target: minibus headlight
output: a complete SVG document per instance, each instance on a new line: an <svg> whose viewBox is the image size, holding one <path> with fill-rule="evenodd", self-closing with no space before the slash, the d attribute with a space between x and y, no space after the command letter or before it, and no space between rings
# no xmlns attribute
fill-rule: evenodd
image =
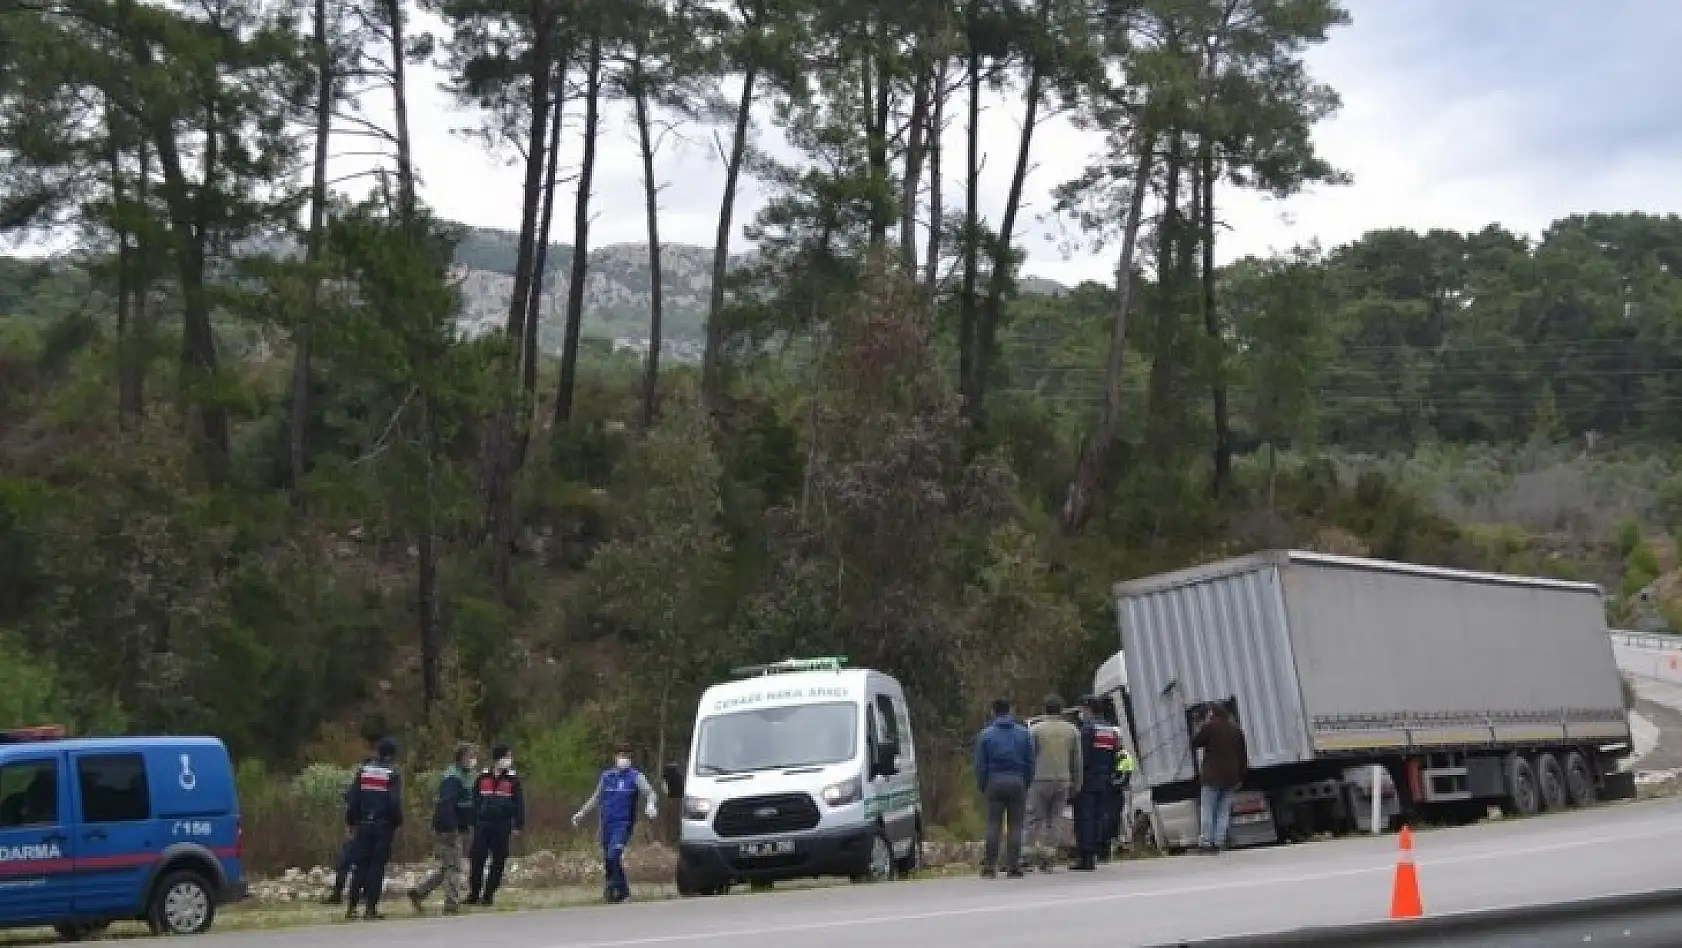
<svg viewBox="0 0 1682 948"><path fill-rule="evenodd" d="M848 805L856 802L862 798L863 792L862 782L858 777L854 777L839 783L824 787L820 794L827 805L837 807Z"/></svg>
<svg viewBox="0 0 1682 948"><path fill-rule="evenodd" d="M685 796L683 800L682 812L684 820L704 821L712 814L714 806L713 801L706 798L691 796Z"/></svg>

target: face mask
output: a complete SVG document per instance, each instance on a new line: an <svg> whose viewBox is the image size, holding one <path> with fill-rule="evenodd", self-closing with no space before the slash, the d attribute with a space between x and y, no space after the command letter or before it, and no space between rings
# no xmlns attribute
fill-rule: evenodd
<svg viewBox="0 0 1682 948"><path fill-rule="evenodd" d="M621 770L626 770L630 768L631 764L631 760L627 757L617 757L615 762L618 769Z"/></svg>
<svg viewBox="0 0 1682 948"><path fill-rule="evenodd" d="M477 760L473 758L469 758L464 761L462 765L465 770L471 771L477 768Z"/></svg>
<svg viewBox="0 0 1682 948"><path fill-rule="evenodd" d="M505 757L499 759L496 763L497 768L504 771L512 769L513 761L511 757Z"/></svg>

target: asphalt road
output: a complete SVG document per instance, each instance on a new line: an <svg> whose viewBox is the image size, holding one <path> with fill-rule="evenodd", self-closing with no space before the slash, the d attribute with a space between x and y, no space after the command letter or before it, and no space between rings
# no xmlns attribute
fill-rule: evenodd
<svg viewBox="0 0 1682 948"><path fill-rule="evenodd" d="M1048 944L1132 946L1379 920L1387 916L1396 838L1384 836L1206 856L1188 856L1111 866L1089 875L1061 873L1018 880L965 878L514 914L410 920L403 899L392 899L390 921L262 933L231 933L194 941L205 948L322 948L347 942L372 948L458 948L462 943L495 944L502 948L743 948L797 944L804 948L913 945L919 948L1034 948ZM1416 834L1415 847L1426 912L1431 915L1573 900L1669 887L1682 877L1682 801L1618 805L1523 821L1502 821Z"/></svg>

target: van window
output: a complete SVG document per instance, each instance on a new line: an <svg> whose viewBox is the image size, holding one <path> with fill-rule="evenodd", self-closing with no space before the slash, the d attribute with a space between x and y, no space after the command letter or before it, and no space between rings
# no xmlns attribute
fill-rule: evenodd
<svg viewBox="0 0 1682 948"><path fill-rule="evenodd" d="M828 702L732 712L703 719L698 730L695 772L702 776L816 766L852 760L857 756L859 705L846 702Z"/></svg>
<svg viewBox="0 0 1682 948"><path fill-rule="evenodd" d="M58 807L58 764L55 758L14 761L0 767L0 829L57 824L59 820Z"/></svg>
<svg viewBox="0 0 1682 948"><path fill-rule="evenodd" d="M82 820L88 823L110 823L145 821L151 818L150 800L143 758L138 754L88 755L77 759L78 780L82 799Z"/></svg>
<svg viewBox="0 0 1682 948"><path fill-rule="evenodd" d="M907 709L903 703L896 707L900 741L900 756L904 762L913 762L915 758L915 749Z"/></svg>
<svg viewBox="0 0 1682 948"><path fill-rule="evenodd" d="M879 733L883 741L896 746L901 743L900 736L899 720L895 710L895 706L891 696L886 694L879 694L875 700L876 710L879 723Z"/></svg>

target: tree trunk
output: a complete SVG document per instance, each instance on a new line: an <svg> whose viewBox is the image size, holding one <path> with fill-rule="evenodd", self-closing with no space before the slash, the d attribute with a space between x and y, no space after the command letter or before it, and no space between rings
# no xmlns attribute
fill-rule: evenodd
<svg viewBox="0 0 1682 948"><path fill-rule="evenodd" d="M886 27L878 23L875 51L867 57L861 69L867 77L865 101L871 105L867 133L867 150L873 197L871 204L869 228L869 247L879 251L884 248L891 218L884 194L890 186L887 124L891 113L891 99L890 68L886 53L880 49Z"/></svg>
<svg viewBox="0 0 1682 948"><path fill-rule="evenodd" d="M521 337L521 416L518 428L516 468L523 468L529 449L537 402L536 392L542 312L542 300L546 281L547 263L554 213L565 98L565 76L570 54L564 51L555 60L556 77L553 91L540 231L536 242L531 285Z"/></svg>
<svg viewBox="0 0 1682 948"><path fill-rule="evenodd" d="M326 202L328 198L327 169L332 118L334 72L329 37L327 0L315 0L312 49L318 71L316 95L316 114L311 201L306 256L307 299L295 328L289 434L290 484L295 500L302 497L301 489L308 467L308 441L311 407L313 327L320 310L321 284L319 270L323 246Z"/></svg>
<svg viewBox="0 0 1682 948"><path fill-rule="evenodd" d="M406 89L406 47L404 38L402 0L383 0L390 29L395 122L397 130L397 157L401 216L407 226L412 226L418 210L417 194L408 113Z"/></svg>
<svg viewBox="0 0 1682 948"><path fill-rule="evenodd" d="M967 79L969 95L966 136L966 198L962 283L959 304L960 391L965 417L973 417L977 403L976 375L978 363L977 303L978 257L979 125L981 84L978 53L972 47L967 58Z"/></svg>
<svg viewBox="0 0 1682 948"><path fill-rule="evenodd" d="M192 196L198 192L188 186L174 129L165 125L154 129L170 222L172 248L182 299L180 388L191 414L196 415L199 430L195 448L208 479L214 484L223 484L229 472L230 444L226 410L214 389L219 370L206 284L205 221L198 215L206 208ZM220 164L219 153L220 129L213 120L197 163L206 182L214 179Z"/></svg>
<svg viewBox="0 0 1682 948"><path fill-rule="evenodd" d="M633 66L634 103L643 171L651 287L650 337L642 388L640 421L644 432L654 425L662 338L663 298L662 283L662 263L658 221L658 185L655 178L654 145L650 128L650 118L640 54Z"/></svg>
<svg viewBox="0 0 1682 948"><path fill-rule="evenodd" d="M1025 111L1014 170L999 233L995 243L988 292L979 320L976 358L975 399L973 405L965 401L972 426L980 427L985 424L985 405L997 343L997 330L1003 314L1004 298L1013 286L1014 267L1011 257L1012 236L1022 200L1044 78L1041 66L1037 61L1031 68L1025 95Z"/></svg>
<svg viewBox="0 0 1682 948"><path fill-rule="evenodd" d="M487 434L484 455L484 491L487 507L487 534L491 549L491 582L506 603L510 596L513 548L516 530L513 494L531 412L522 412L516 379L529 318L539 214L543 201L552 74L551 33L543 0L534 0L530 13L536 26L529 70L529 119L520 226L509 306L505 327L512 349L503 362L509 376L497 379L501 392L494 419Z"/></svg>
<svg viewBox="0 0 1682 948"><path fill-rule="evenodd" d="M422 392L420 408L420 434L425 462L425 497L423 502L422 525L417 538L416 614L421 656L423 712L429 721L442 696L443 631L438 612L436 529L434 522L434 458L436 450L434 412L430 396Z"/></svg>
<svg viewBox="0 0 1682 948"><path fill-rule="evenodd" d="M927 137L929 152L929 232L925 255L924 292L925 304L932 314L937 304L940 281L939 268L944 214L942 165L945 106L948 91L946 83L950 63L943 60L936 75Z"/></svg>
<svg viewBox="0 0 1682 948"><path fill-rule="evenodd" d="M900 243L901 269L907 279L915 281L917 262L917 235L916 226L922 168L925 157L925 135L928 118L931 80L931 69L921 66L916 78L911 111L908 122L908 139L900 213Z"/></svg>
<svg viewBox="0 0 1682 948"><path fill-rule="evenodd" d="M1138 236L1142 223L1145 199L1150 184L1156 137L1153 133L1144 133L1138 151L1138 163L1133 177L1117 270L1117 293L1105 371L1105 400L1097 426L1086 442L1066 495L1061 514L1062 532L1066 535L1078 534L1090 519L1101 483L1120 431L1123 397L1127 332L1135 290L1133 271Z"/></svg>
<svg viewBox="0 0 1682 948"><path fill-rule="evenodd" d="M552 425L557 431L571 419L589 254L589 204L596 154L601 77L601 41L599 37L591 37L586 80L586 107L582 161L575 205L575 232L567 298L562 358Z"/></svg>
<svg viewBox="0 0 1682 948"><path fill-rule="evenodd" d="M1183 415L1176 388L1184 353L1180 351L1184 273L1182 263L1185 236L1179 205L1181 176L1185 171L1183 133L1177 132L1171 138L1165 168L1164 203L1157 244L1157 304L1152 339L1152 357L1147 386L1145 456L1168 465L1182 433L1176 420Z"/></svg>
<svg viewBox="0 0 1682 948"><path fill-rule="evenodd" d="M148 297L155 275L150 249L136 243L131 257L134 267L131 288L131 315L127 346L121 355L124 368L120 403L130 406L137 421L145 415L145 381L151 354L151 321ZM135 205L145 211L150 205L150 182L151 170L150 149L142 138L136 142L137 158L137 176L135 184Z"/></svg>
<svg viewBox="0 0 1682 948"><path fill-rule="evenodd" d="M724 303L732 230L732 222L740 176L744 162L758 75L758 64L750 63L745 70L729 155L726 162L726 177L715 236L711 285L702 372L702 402L708 413L717 411L723 391L722 359L723 329L720 319Z"/></svg>
<svg viewBox="0 0 1682 948"><path fill-rule="evenodd" d="M207 477L213 485L224 483L229 472L230 438L226 411L214 386L219 370L211 318L209 297L205 282L205 255L203 246L191 236L183 238L190 244L178 254L177 265L182 294L183 322L181 362L183 386L198 418L200 431L198 449ZM183 229L190 234L195 228L184 224Z"/></svg>
<svg viewBox="0 0 1682 948"><path fill-rule="evenodd" d="M113 216L112 223L117 245L115 281L115 309L117 344L118 428L125 432L133 432L139 420L139 405L130 400L131 390L130 381L134 330L131 311L135 279L135 265L128 222L129 206L122 166L123 137L119 124L122 120L113 108L106 107L106 120L109 130L108 157Z"/></svg>
<svg viewBox="0 0 1682 948"><path fill-rule="evenodd" d="M1200 157L1202 192L1201 209L1202 281L1202 306L1206 332L1210 346L1214 437L1211 490L1216 497L1224 493L1230 480L1232 460L1232 440L1230 427L1226 373L1225 344L1217 302L1214 256L1215 240L1215 222L1214 201L1216 165L1212 143L1206 134Z"/></svg>

